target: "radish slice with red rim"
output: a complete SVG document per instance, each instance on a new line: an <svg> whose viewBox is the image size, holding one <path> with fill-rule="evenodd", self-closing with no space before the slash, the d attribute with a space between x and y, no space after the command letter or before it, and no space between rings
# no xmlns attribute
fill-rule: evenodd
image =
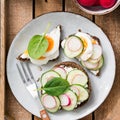
<svg viewBox="0 0 120 120"><path fill-rule="evenodd" d="M63 79L66 79L67 74L66 70L62 67L56 67L54 68L53 69L53 70L60 74Z"/></svg>
<svg viewBox="0 0 120 120"><path fill-rule="evenodd" d="M69 106L71 103L70 97L66 94L61 95L59 96L61 103L62 106Z"/></svg>
<svg viewBox="0 0 120 120"><path fill-rule="evenodd" d="M86 61L81 61L82 65L88 69L94 70L93 69L97 68L98 64L99 65L98 61L97 63L93 63Z"/></svg>
<svg viewBox="0 0 120 120"><path fill-rule="evenodd" d="M54 97L46 94L42 99L42 102L45 107L50 109L55 108L57 104L56 105L56 101Z"/></svg>
<svg viewBox="0 0 120 120"><path fill-rule="evenodd" d="M72 38L68 40L70 41L67 42L68 47L70 51L75 52L79 51L81 47L81 43L79 39L74 39L76 38L70 37Z"/></svg>
<svg viewBox="0 0 120 120"><path fill-rule="evenodd" d="M66 39L64 50L64 51L67 57L68 56L69 58L73 58L77 56L82 52L83 48L83 44L80 38L76 36L70 36L70 37Z"/></svg>
<svg viewBox="0 0 120 120"><path fill-rule="evenodd" d="M75 70L70 71L68 74L67 78L68 82L72 85L73 84L79 84L83 86L87 84L88 80L88 77L83 71L75 69Z"/></svg>
<svg viewBox="0 0 120 120"><path fill-rule="evenodd" d="M91 57L91 59L97 59L101 57L102 53L102 49L100 45L93 45L93 53Z"/></svg>

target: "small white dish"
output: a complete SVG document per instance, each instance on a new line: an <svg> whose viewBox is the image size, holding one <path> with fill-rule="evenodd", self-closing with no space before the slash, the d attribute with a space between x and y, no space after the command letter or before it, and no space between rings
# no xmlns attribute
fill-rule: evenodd
<svg viewBox="0 0 120 120"><path fill-rule="evenodd" d="M85 12L89 14L96 15L103 15L111 12L117 8L120 4L120 0L117 0L115 4L110 8L106 9L100 6L99 6L85 7L81 5L76 1L78 0L73 0L75 3L79 8L80 9Z"/></svg>
<svg viewBox="0 0 120 120"><path fill-rule="evenodd" d="M10 87L14 95L21 105L30 112L35 115L39 117L40 117L40 113L39 112L41 108L40 104L36 105L36 101L32 98L22 82L22 81L17 70L16 65L17 62L16 57L26 49L29 41L32 36L36 34L42 34L49 21L52 25L51 30L55 27L60 24L62 27L62 35L61 39L65 38L65 37L74 33L79 29L80 29L84 32L89 33L92 35L96 36L100 39L102 47L103 47L103 53L105 61L104 67L102 68L100 77L97 77L88 72L89 78L90 76L91 87L92 89L90 98L85 105L84 105L73 111L68 112L63 110L60 111L54 114L49 114L50 118L53 120L72 120L79 119L91 113L99 107L103 102L108 95L110 91L114 81L115 73L115 67L116 69L115 62L115 58L113 50L108 38L107 37L103 31L95 24L89 20L79 15L71 13L65 12L51 12L53 13L49 13L42 15L35 19L30 22L25 26L23 28L16 36L13 41L9 50L8 56L7 59L7 67L6 65L7 72L7 76ZM64 54L62 48L61 50L60 57L56 61L52 61L50 62L46 65L42 66L42 71L37 67L31 64L30 68L31 67L34 74L36 81L41 74L49 69L59 62L71 60L79 64L78 60L72 59L68 59Z"/></svg>

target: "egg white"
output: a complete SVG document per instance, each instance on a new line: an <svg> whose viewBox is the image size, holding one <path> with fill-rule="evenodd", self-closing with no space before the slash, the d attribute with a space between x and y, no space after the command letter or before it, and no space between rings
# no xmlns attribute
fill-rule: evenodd
<svg viewBox="0 0 120 120"><path fill-rule="evenodd" d="M52 55L59 49L60 39L60 26L58 26L55 28L49 33L47 35L52 38L54 42L54 46L53 47L50 51L46 52L44 56L46 57L50 57Z"/></svg>
<svg viewBox="0 0 120 120"><path fill-rule="evenodd" d="M87 34L82 32L77 32L75 35L81 38L81 40L84 39L86 41L87 45L86 49L85 49L81 55L77 57L80 61L81 60L85 61L89 59L92 55L93 54L93 50L92 37L91 39L90 35Z"/></svg>
<svg viewBox="0 0 120 120"><path fill-rule="evenodd" d="M45 59L41 59L40 61L40 59L36 60L37 59L31 59L33 58L29 57L31 62L34 64L38 65L39 66L45 64L47 64L49 61L50 60L56 59L59 55L59 51L60 37L60 26L58 26L55 28L49 33L47 35L53 39L54 43L54 45L52 49L44 54L44 57L47 57Z"/></svg>

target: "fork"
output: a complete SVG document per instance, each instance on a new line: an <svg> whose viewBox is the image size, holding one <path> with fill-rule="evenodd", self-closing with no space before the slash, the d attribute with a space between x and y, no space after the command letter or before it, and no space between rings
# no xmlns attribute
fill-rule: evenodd
<svg viewBox="0 0 120 120"><path fill-rule="evenodd" d="M38 90L38 86L33 75L31 70L28 64L29 63L24 62L26 63L20 62L20 64L18 64L16 63L17 68L22 81L28 91L35 100L36 98L40 101L39 102L41 105L42 106L40 111L40 115L42 120L50 120L49 116L48 115L48 114L44 108L41 103L40 96L40 92Z"/></svg>

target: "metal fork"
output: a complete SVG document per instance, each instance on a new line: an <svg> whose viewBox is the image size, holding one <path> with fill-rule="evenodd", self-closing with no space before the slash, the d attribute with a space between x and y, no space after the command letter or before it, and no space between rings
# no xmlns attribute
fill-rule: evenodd
<svg viewBox="0 0 120 120"><path fill-rule="evenodd" d="M39 99L39 103L40 103L42 107L40 111L40 115L42 119L43 120L50 120L50 119L46 111L42 105L40 99L40 92L38 91L38 87L34 77L28 63L19 62L21 63L19 64L16 63L17 68L22 81L24 84L26 88L35 100L37 97Z"/></svg>

